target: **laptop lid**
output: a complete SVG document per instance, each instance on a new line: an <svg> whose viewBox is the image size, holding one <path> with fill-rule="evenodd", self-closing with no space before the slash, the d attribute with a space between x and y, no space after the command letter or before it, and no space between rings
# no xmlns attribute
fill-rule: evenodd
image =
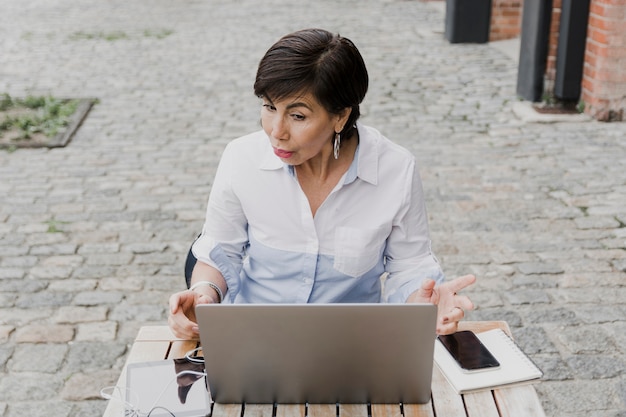
<svg viewBox="0 0 626 417"><path fill-rule="evenodd" d="M430 399L437 308L430 304L280 304L267 305L252 304L209 304L197 306L196 312L210 393L214 401L224 403L424 403Z"/></svg>

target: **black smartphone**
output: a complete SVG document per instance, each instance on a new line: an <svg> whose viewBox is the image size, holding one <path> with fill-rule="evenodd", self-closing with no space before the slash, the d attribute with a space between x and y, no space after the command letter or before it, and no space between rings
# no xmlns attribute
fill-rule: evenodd
<svg viewBox="0 0 626 417"><path fill-rule="evenodd" d="M473 371L495 369L501 366L497 360L482 343L474 333L470 331L461 331L447 335L442 335L438 336L439 339L463 370L468 372Z"/></svg>

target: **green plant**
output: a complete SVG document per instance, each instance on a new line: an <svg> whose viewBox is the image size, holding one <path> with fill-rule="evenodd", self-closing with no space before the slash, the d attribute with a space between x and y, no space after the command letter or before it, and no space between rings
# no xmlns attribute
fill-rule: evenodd
<svg viewBox="0 0 626 417"><path fill-rule="evenodd" d="M13 106L13 101L9 94L5 93L3 93L0 97L0 111L4 111L8 109Z"/></svg>
<svg viewBox="0 0 626 417"><path fill-rule="evenodd" d="M16 100L16 103L21 105L27 108L34 109L40 108L45 106L46 104L46 98L42 96L34 97L36 96L29 96L22 100Z"/></svg>
<svg viewBox="0 0 626 417"><path fill-rule="evenodd" d="M66 222L58 221L53 219L46 222L48 226L47 233L60 233L64 231L59 228L60 225L68 223Z"/></svg>
<svg viewBox="0 0 626 417"><path fill-rule="evenodd" d="M82 40L103 39L109 41L114 41L124 39L128 39L129 37L126 33L121 31L103 32L87 32L80 31L72 33L69 38L72 40Z"/></svg>
<svg viewBox="0 0 626 417"><path fill-rule="evenodd" d="M154 31L152 30L147 29L143 32L145 37L150 37L160 39L162 39L174 33L172 30L166 29L159 29Z"/></svg>
<svg viewBox="0 0 626 417"><path fill-rule="evenodd" d="M78 104L78 100L68 100L56 98L49 96L29 96L24 99L12 99L7 93L0 95L0 110L5 111L11 110L15 112L6 115L0 124L0 136L5 132L11 130L17 131L14 140L22 140L31 138L32 134L38 133L42 133L46 136L51 137L55 136L60 130L68 125L72 114L76 111Z"/></svg>

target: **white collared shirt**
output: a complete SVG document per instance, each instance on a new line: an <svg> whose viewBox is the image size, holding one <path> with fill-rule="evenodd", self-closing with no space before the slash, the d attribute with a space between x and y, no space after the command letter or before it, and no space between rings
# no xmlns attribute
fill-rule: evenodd
<svg viewBox="0 0 626 417"><path fill-rule="evenodd" d="M428 277L440 282L445 278L438 262L432 252L421 182L414 157L410 152L386 139L375 129L358 124L359 142L353 163L313 217L308 201L295 176L293 167L283 163L273 152L268 136L262 130L234 140L228 144L222 156L212 187L202 234L193 246L193 253L199 260L220 269L228 285L225 302L252 303L405 302L408 296L420 287L422 280ZM386 275L383 293L380 277Z"/></svg>

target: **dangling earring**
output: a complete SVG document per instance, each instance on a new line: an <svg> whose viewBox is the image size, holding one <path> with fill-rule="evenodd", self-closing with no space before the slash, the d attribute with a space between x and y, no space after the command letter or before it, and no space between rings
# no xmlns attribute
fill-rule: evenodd
<svg viewBox="0 0 626 417"><path fill-rule="evenodd" d="M333 154L335 159L338 159L339 155L339 151L341 142L341 138L340 133L336 133L334 138L333 147Z"/></svg>

